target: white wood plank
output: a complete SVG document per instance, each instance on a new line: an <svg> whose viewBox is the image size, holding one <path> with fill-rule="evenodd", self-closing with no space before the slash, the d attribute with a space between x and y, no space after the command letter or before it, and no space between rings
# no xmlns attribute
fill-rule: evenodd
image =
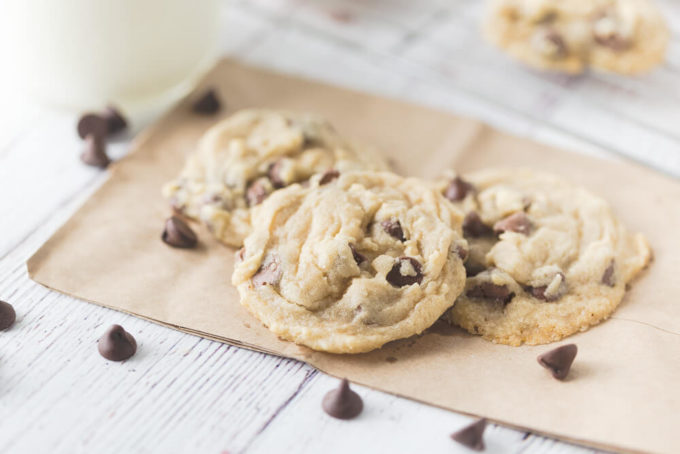
<svg viewBox="0 0 680 454"><path fill-rule="evenodd" d="M64 221L106 177L100 172L81 166L77 159L80 145L73 133L73 117L43 116L27 130L24 122L0 140L0 296L16 306L19 317L16 326L0 335L0 452L264 452L320 452L373 451L412 452L425 446L428 452L467 452L448 439L448 434L470 418L361 387L367 410L357 421L336 421L320 412L320 398L337 382L306 365L205 340L48 291L27 279L23 262ZM231 0L223 10L222 50L249 62L342 85L408 99L475 116L510 131L588 153L604 154L609 147L649 163L675 168L678 145L674 106L660 102L677 97L680 77L679 22L674 20L674 42L666 67L645 79L633 80L594 75L576 81L540 75L524 70L481 42L475 33L480 2L452 0L344 2L333 0ZM500 427L491 427L487 434L488 452L592 452L578 447ZM138 338L139 354L123 364L107 363L96 353L96 340L107 325L120 322ZM666 0L661 3L670 17L680 18L679 4ZM120 142L111 149L116 157L124 154L128 143ZM503 72L506 85L498 84L498 71Z"/></svg>

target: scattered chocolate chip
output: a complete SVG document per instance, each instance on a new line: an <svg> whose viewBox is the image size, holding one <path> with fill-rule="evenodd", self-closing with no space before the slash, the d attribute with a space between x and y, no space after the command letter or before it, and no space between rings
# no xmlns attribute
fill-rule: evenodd
<svg viewBox="0 0 680 454"><path fill-rule="evenodd" d="M538 363L550 371L554 378L561 380L565 379L568 374L578 350L576 344L567 344L556 348L540 355L537 358Z"/></svg>
<svg viewBox="0 0 680 454"><path fill-rule="evenodd" d="M324 172L319 181L319 185L324 185L329 183L340 176L340 172L334 169L331 169Z"/></svg>
<svg viewBox="0 0 680 454"><path fill-rule="evenodd" d="M480 298L490 300L504 305L509 303L515 295L510 290L507 285L500 285L489 282L481 282L481 283L467 291L466 296L473 298Z"/></svg>
<svg viewBox="0 0 680 454"><path fill-rule="evenodd" d="M396 239L403 242L405 239L402 227L399 220L393 218L391 219L382 221L380 224L384 231Z"/></svg>
<svg viewBox="0 0 680 454"><path fill-rule="evenodd" d="M365 261L366 261L366 257L357 251L355 245L349 242L349 246L352 252L353 257L358 266L359 265Z"/></svg>
<svg viewBox="0 0 680 454"><path fill-rule="evenodd" d="M77 126L77 133L81 139L86 139L87 136L92 135L101 139L104 139L108 134L108 122L103 116L93 113L85 113L79 120Z"/></svg>
<svg viewBox="0 0 680 454"><path fill-rule="evenodd" d="M607 267L604 272L601 280L602 284L606 285L610 287L614 287L616 283L614 274L615 270L615 261L612 259Z"/></svg>
<svg viewBox="0 0 680 454"><path fill-rule="evenodd" d="M325 412L332 417L340 419L351 419L359 415L363 409L363 403L361 397L355 392L350 389L348 379L343 379L337 389L329 391L324 397L322 403L322 407Z"/></svg>
<svg viewBox="0 0 680 454"><path fill-rule="evenodd" d="M107 135L112 135L122 131L127 128L127 121L120 111L113 106L109 104L105 109L103 116L107 123L108 128Z"/></svg>
<svg viewBox="0 0 680 454"><path fill-rule="evenodd" d="M84 139L89 135L94 135L102 139L106 137L117 133L124 130L127 126L127 121L120 112L114 106L108 105L102 114L90 113L84 114L79 120L77 126L77 131L80 138Z"/></svg>
<svg viewBox="0 0 680 454"><path fill-rule="evenodd" d="M248 206L254 206L259 204L266 199L269 193L265 183L267 178L259 178L251 183L248 187L246 191L246 199Z"/></svg>
<svg viewBox="0 0 680 454"><path fill-rule="evenodd" d="M385 358L388 363L394 363L398 361L398 358L392 356L389 356Z"/></svg>
<svg viewBox="0 0 680 454"><path fill-rule="evenodd" d="M451 438L455 441L473 450L479 451L483 451L485 447L483 436L487 423L486 419L483 418L451 434Z"/></svg>
<svg viewBox="0 0 680 454"><path fill-rule="evenodd" d="M128 359L134 355L137 349L137 344L133 336L124 330L120 325L115 324L110 327L98 341L98 349L100 354L105 358L112 361L122 361Z"/></svg>
<svg viewBox="0 0 680 454"><path fill-rule="evenodd" d="M92 134L88 134L85 139L85 147L80 157L81 161L87 165L103 169L107 167L111 162L106 153L104 140L102 137Z"/></svg>
<svg viewBox="0 0 680 454"><path fill-rule="evenodd" d="M395 262L391 269L386 276L386 280L395 287L399 287L408 286L416 283L421 284L423 276L421 264L415 259L411 257L399 257Z"/></svg>
<svg viewBox="0 0 680 454"><path fill-rule="evenodd" d="M216 92L214 89L209 89L192 105L192 110L196 113L207 115L212 115L217 113L221 109L221 104Z"/></svg>
<svg viewBox="0 0 680 454"><path fill-rule="evenodd" d="M165 227L161 237L164 242L172 247L181 248L192 248L196 246L198 240L196 235L186 222L176 216L172 216L166 220Z"/></svg>
<svg viewBox="0 0 680 454"><path fill-rule="evenodd" d="M242 247L237 251L236 256L236 260L238 264L244 260L245 248L246 247Z"/></svg>
<svg viewBox="0 0 680 454"><path fill-rule="evenodd" d="M0 300L0 331L7 329L13 325L16 319L16 313L12 305L4 301Z"/></svg>
<svg viewBox="0 0 680 454"><path fill-rule="evenodd" d="M468 182L459 177L455 177L450 183L447 187L444 192L444 196L450 201L455 202L463 200L468 194L474 190L474 186Z"/></svg>
<svg viewBox="0 0 680 454"><path fill-rule="evenodd" d="M498 234L508 231L510 231L526 235L530 234L532 227L532 223L526 213L520 211L508 216L503 219L496 222L493 227L494 232Z"/></svg>
<svg viewBox="0 0 680 454"><path fill-rule="evenodd" d="M463 231L465 236L472 237L479 237L489 235L492 233L492 229L488 225L484 224L480 217L478 213L474 211L470 211L464 218L463 223Z"/></svg>
<svg viewBox="0 0 680 454"><path fill-rule="evenodd" d="M281 169L284 163L283 159L280 159L275 162L269 165L267 174L269 179L271 182L274 188L278 189L286 186L286 182L282 179L281 174Z"/></svg>
<svg viewBox="0 0 680 454"><path fill-rule="evenodd" d="M265 259L257 272L252 276L251 281L255 286L276 285L281 281L282 272L278 256L274 254L270 254Z"/></svg>

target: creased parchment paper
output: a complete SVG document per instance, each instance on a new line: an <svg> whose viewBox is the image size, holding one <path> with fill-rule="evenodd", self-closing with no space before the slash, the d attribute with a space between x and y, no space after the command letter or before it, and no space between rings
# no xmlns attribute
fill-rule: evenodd
<svg viewBox="0 0 680 454"><path fill-rule="evenodd" d="M627 225L648 235L656 255L653 264L637 281L612 319L595 328L567 339L580 347L569 381L558 382L536 363L536 356L553 346L515 348L493 344L439 323L421 336L392 343L373 353L351 356L323 354L277 339L239 305L237 292L230 284L234 251L213 241L207 231L199 229L200 245L196 250L171 249L160 241L160 233L169 208L159 192L162 184L175 176L203 131L218 119L192 114L187 100L139 137L134 152L111 168L111 179L28 261L29 276L47 287L105 306L128 312L190 333L262 351L303 360L332 375L343 376L361 384L445 408L486 417L516 427L594 446L632 451L680 452L680 183L631 163L602 161L562 151L505 134L475 121L417 106L279 75L223 60L206 78L199 89L214 85L227 105L221 116L245 107L268 107L317 112L329 118L343 135L381 147L394 161L400 173L432 178L449 166L464 171L487 166L526 166L555 172L608 198Z"/></svg>

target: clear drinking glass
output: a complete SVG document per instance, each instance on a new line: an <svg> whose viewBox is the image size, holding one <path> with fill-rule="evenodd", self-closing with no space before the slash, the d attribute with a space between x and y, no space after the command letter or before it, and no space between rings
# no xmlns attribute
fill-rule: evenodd
<svg viewBox="0 0 680 454"><path fill-rule="evenodd" d="M0 18L5 71L11 74L11 82L41 103L81 111L87 109L100 109L108 103L114 103L130 113L148 110L160 104L171 102L186 93L216 59L219 19L219 0L0 0L3 6Z"/></svg>

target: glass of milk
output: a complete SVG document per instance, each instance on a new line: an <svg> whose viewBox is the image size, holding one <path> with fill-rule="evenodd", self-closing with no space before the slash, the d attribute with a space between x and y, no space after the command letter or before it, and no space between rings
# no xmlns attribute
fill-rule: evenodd
<svg viewBox="0 0 680 454"><path fill-rule="evenodd" d="M111 102L129 113L152 110L161 105L166 105L184 95L214 62L218 52L219 0L1 0L3 6L0 18L0 35L4 49L3 71L10 73L9 79L38 102L77 111L99 109Z"/></svg>

